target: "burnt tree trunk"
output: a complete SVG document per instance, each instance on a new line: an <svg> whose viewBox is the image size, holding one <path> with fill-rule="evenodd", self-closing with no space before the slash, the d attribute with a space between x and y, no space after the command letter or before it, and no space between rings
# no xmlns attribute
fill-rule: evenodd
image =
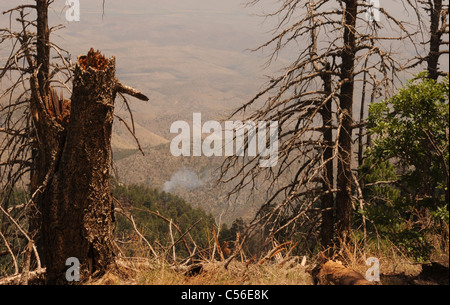
<svg viewBox="0 0 450 305"><path fill-rule="evenodd" d="M41 211L43 204L41 193L45 188L52 171L56 159L61 147L62 139L64 136L64 130L62 126L58 124L49 116L47 106L49 103L49 83L48 78L50 66L50 49L49 45L50 37L50 32L48 24L48 0L36 0L37 26L36 58L33 64L37 73L30 78L31 95L30 108L32 115L33 124L35 128L33 132L32 163L30 178L30 191L31 195L35 194L30 210L29 221L30 225L29 230L40 254L42 252L41 233ZM42 262L45 263L42 257Z"/></svg>
<svg viewBox="0 0 450 305"><path fill-rule="evenodd" d="M42 209L42 234L44 253L47 270L48 283L59 283L65 281L66 259L73 257L77 258L81 265L80 273L82 278L96 272L100 274L107 270L114 262L112 228L114 216L110 188L111 141L114 103L118 82L115 76L115 58L108 60L91 49L87 57L79 57L75 70L71 103L70 121L67 127L60 156L57 161L53 177L43 198L45 203Z"/></svg>
<svg viewBox="0 0 450 305"><path fill-rule="evenodd" d="M444 32L440 27L441 16L443 8L442 0L435 0L433 1L429 1L430 25L430 35L431 35L429 44L430 46L429 53L427 59L428 68L429 76L432 79L437 80L440 74L439 69L440 47L442 43L442 36Z"/></svg>
<svg viewBox="0 0 450 305"><path fill-rule="evenodd" d="M50 67L50 50L49 46L50 40L50 32L48 24L48 12L49 0L36 0L37 20L37 43L36 48L37 56L36 61L39 68L37 75L39 84L41 96L47 96L49 92L49 82L48 78Z"/></svg>
<svg viewBox="0 0 450 305"><path fill-rule="evenodd" d="M337 235L344 244L350 232L351 192L352 173L351 169L352 151L353 113L354 75L356 44L355 31L357 11L358 4L356 0L346 0L345 15L344 46L342 54L341 74L341 78L343 82L340 93L340 111L342 115L342 126L339 137L337 140L339 145L338 154L338 166L337 183L338 191L336 201Z"/></svg>

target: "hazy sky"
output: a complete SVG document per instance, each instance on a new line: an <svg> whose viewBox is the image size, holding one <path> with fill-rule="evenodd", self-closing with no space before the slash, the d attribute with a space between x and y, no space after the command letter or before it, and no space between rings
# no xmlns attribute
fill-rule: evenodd
<svg viewBox="0 0 450 305"><path fill-rule="evenodd" d="M267 20L256 15L271 11L281 3L275 0L263 0L255 7L245 7L246 0L105 0L104 10L102 0L80 0L80 22L67 22L65 18L65 0L55 0L50 12L50 24L63 24L67 27L53 34L53 41L71 53L74 61L79 54L84 54L92 47L100 50L108 57L115 56L117 60L117 74L121 80L150 94L152 99L152 105L143 107L142 111L160 114L178 110L183 111L187 109L193 111L222 106L232 108L252 97L265 80L264 75L271 75L270 70L263 70L264 64L270 51L253 53L248 50L261 44L270 38L273 24L277 19ZM381 5L393 15L413 20L413 16L406 13L400 0L380 0ZM0 0L0 11L25 3L31 3L35 1ZM395 51L406 52L413 50L399 44ZM6 15L0 15L0 27L9 21ZM294 54L303 46L293 45ZM330 1L328 5L337 6L337 1ZM279 64L287 63L286 59L282 57ZM190 107L180 109L182 103ZM5 54L5 49L0 51L0 57Z"/></svg>
<svg viewBox="0 0 450 305"><path fill-rule="evenodd" d="M109 47L108 43L115 42L123 42L132 40L139 41L147 41L159 46L191 44L213 48L230 49L244 49L259 41L252 36L259 34L261 19L249 17L249 10L244 8L240 0L153 0L149 1L141 0L128 1L112 0L106 0L103 15L102 0L81 0L81 21L68 23L65 32L69 40L87 32L93 36L85 38L95 39L95 44L100 48ZM55 8L54 15L55 19L61 18L60 22L65 22L63 13Z"/></svg>
<svg viewBox="0 0 450 305"><path fill-rule="evenodd" d="M230 103L234 107L250 97L263 80L263 65L266 59L259 53L253 53L246 49L256 47L266 39L268 29L261 26L263 19L250 15L259 11L246 9L241 0L135 0L131 1L107 0L103 9L103 0L80 0L80 22L67 22L65 18L64 0L56 0L50 11L50 25L62 24L66 27L52 34L52 41L71 53L74 62L78 55L85 54L91 47L101 50L107 57L116 56L117 76L124 82L138 88L151 95L153 104L142 111L155 112L176 110L181 98L187 104L197 103L197 110L216 102L223 105ZM21 4L25 1L11 0L0 0L0 12ZM0 27L8 23L7 15L0 15ZM5 49L0 51L0 56L5 56Z"/></svg>

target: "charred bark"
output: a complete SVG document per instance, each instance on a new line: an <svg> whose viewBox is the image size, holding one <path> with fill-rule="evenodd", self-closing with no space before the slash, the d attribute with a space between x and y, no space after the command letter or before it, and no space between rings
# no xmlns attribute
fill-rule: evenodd
<svg viewBox="0 0 450 305"><path fill-rule="evenodd" d="M442 43L442 36L444 32L440 27L441 16L443 9L442 0L434 0L433 2L429 1L430 9L430 36L431 34L429 45L430 43L430 49L427 59L429 78L437 80L440 74L439 69L440 47ZM444 12L445 14L449 12Z"/></svg>
<svg viewBox="0 0 450 305"><path fill-rule="evenodd" d="M37 20L37 44L36 49L37 55L36 62L37 60L38 73L37 71L38 80L41 96L47 96L49 93L49 80L48 78L50 66L50 50L49 46L50 38L50 32L48 24L48 7L49 5L48 0L36 0Z"/></svg>
<svg viewBox="0 0 450 305"><path fill-rule="evenodd" d="M68 258L75 257L80 261L81 266L80 273L82 277L96 273L100 274L113 264L114 258L112 230L113 218L113 210L110 189L111 140L113 119L114 101L118 82L115 76L115 58L109 60L91 50L87 57L80 57L75 70L70 119L60 157L57 161L56 169L44 199L45 204L42 210L42 233L45 259L47 267L48 283L64 282L65 263Z"/></svg>
<svg viewBox="0 0 450 305"><path fill-rule="evenodd" d="M356 46L355 31L357 12L357 0L346 0L345 15L344 45L342 55L341 74L341 78L343 82L340 93L340 109L342 116L342 129L337 140L339 144L338 155L338 166L337 183L338 191L336 200L337 218L337 235L344 243L350 231L351 192L352 170L351 172L352 149L353 117L354 74Z"/></svg>
<svg viewBox="0 0 450 305"><path fill-rule="evenodd" d="M35 194L30 210L29 222L30 224L30 233L36 244L40 253L43 251L41 240L41 213L43 206L43 198L41 195L48 183L48 179L51 175L54 168L54 164L62 145L62 141L64 137L64 129L49 116L49 111L48 107L50 99L50 88L48 79L50 66L50 49L49 45L50 37L50 32L48 24L48 0L36 0L36 8L37 16L36 25L37 29L36 56L35 60L29 58L29 65L35 69L36 73L31 76L30 80L31 94L30 107L34 128L33 135L32 160L32 165L30 177L30 191L31 195Z"/></svg>

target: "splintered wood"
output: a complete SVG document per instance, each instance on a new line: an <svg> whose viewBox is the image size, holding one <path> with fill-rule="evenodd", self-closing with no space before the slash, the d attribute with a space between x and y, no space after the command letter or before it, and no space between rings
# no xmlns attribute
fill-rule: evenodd
<svg viewBox="0 0 450 305"><path fill-rule="evenodd" d="M108 64L108 60L102 55L100 51L95 51L92 47L86 56L81 56L79 59L79 64L82 69L86 70L90 67L96 70L104 70L106 69Z"/></svg>
<svg viewBox="0 0 450 305"><path fill-rule="evenodd" d="M60 124L67 126L70 118L71 106L71 101L68 99L64 99L62 93L61 93L59 97L54 89L50 87L49 95L46 101L46 105L47 111L51 118L54 118ZM92 47L87 55L79 57L79 65L83 70L87 70L90 66L93 70L102 71L106 69L109 61L102 55L100 51L95 51Z"/></svg>
<svg viewBox="0 0 450 305"><path fill-rule="evenodd" d="M71 104L71 100L63 98L62 91L58 97L58 95L54 89L51 86L48 98L46 100L46 105L47 111L51 118L55 118L58 123L64 125L62 126L67 126L70 118Z"/></svg>

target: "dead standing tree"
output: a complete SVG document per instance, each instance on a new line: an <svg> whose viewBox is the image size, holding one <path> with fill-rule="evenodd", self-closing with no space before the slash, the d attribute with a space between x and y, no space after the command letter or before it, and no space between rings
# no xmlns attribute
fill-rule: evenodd
<svg viewBox="0 0 450 305"><path fill-rule="evenodd" d="M129 87L122 85L115 76L115 58L108 59L91 49L87 56L80 56L74 69L69 56L50 41L50 34L55 28L48 28L48 0L36 0L36 5L23 5L4 13L12 16L18 16L19 30L14 31L10 28L1 29L1 41L12 41L12 51L0 73L2 84L11 84L1 95L8 100L1 103L2 139L1 155L6 161L1 164L2 185L2 231L7 248L16 241L10 239L13 225L27 238L32 249L39 249L34 252L38 267L47 266L47 283L64 283L65 263L68 258L75 257L80 261L82 278L94 274L103 274L114 262L116 250L112 233L114 209L110 192L111 141L115 95L125 93L143 100L149 100L144 95ZM19 181L26 183L26 173L30 173L30 198L21 208L21 218L26 212L30 219L28 230L23 229L27 224L16 220L11 214L15 208L9 207L9 195ZM51 84L60 84L72 92L69 100L57 95ZM7 251L13 261L17 262L14 251ZM32 11L36 13L36 20L28 20ZM56 61L50 57L51 52L57 53ZM73 79L72 89L66 84ZM3 178L8 177L7 183Z"/></svg>
<svg viewBox="0 0 450 305"><path fill-rule="evenodd" d="M424 54L420 54L412 60L410 67L416 67L425 63L430 78L437 80L440 76L444 76L448 75L448 69L439 66L442 56L449 54L449 20L448 16L449 12L449 1L443 0L428 0L426 1L419 1L418 10L418 18L422 29L425 29L423 35L424 37L422 43L426 49Z"/></svg>
<svg viewBox="0 0 450 305"><path fill-rule="evenodd" d="M236 195L247 187L256 190L257 177L264 176L272 182L267 191L271 196L262 206L248 229L248 235L263 226L268 233L266 241L272 240L278 236L291 237L295 234L306 241L319 232L324 248L329 247L337 240L345 241L349 234L352 204L356 201L352 191L353 179L353 151L354 131L359 125L354 122L353 109L358 91L363 80L374 89L375 94L388 96L398 73L403 68L402 55L392 52L393 44L406 41L414 47L414 42L406 24L381 8L382 23L372 22L366 16L373 7L367 3L353 0L333 1L285 0L277 11L267 16L276 16L279 21L274 37L257 49L273 47L270 61L292 45L300 46L299 55L282 75L271 78L269 83L251 100L235 111L232 116L242 113L249 121L278 121L280 146L278 166L270 169L263 169L258 166L262 156L245 159L242 164L237 157L228 157L222 166L222 182L234 181L236 186L229 195ZM260 1L254 0L252 6ZM288 183L285 177L291 177Z"/></svg>

